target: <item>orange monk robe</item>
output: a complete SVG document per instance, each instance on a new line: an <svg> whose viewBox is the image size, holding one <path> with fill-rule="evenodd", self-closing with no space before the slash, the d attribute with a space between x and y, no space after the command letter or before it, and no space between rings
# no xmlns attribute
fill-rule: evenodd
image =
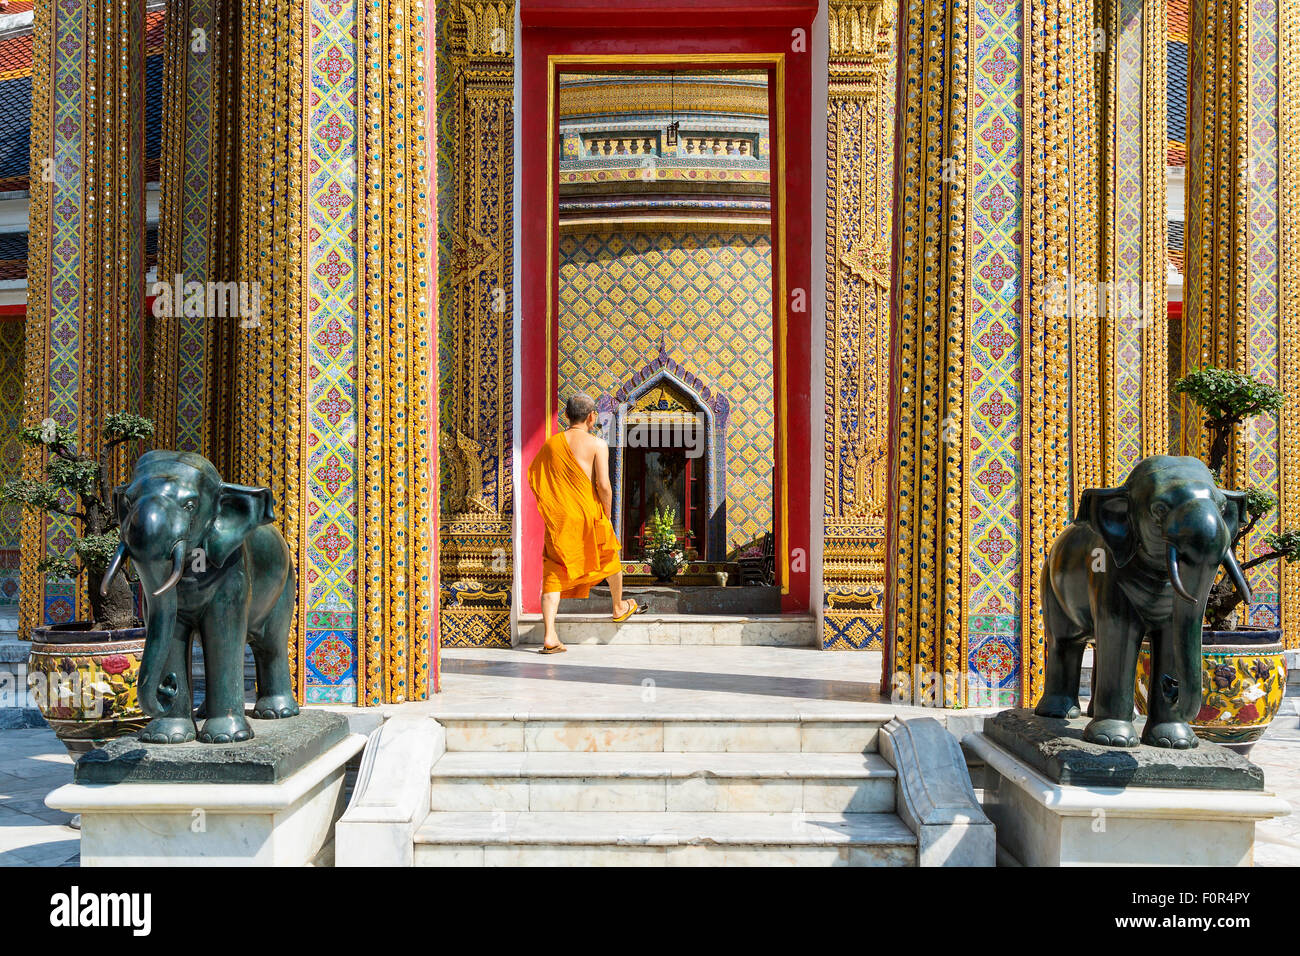
<svg viewBox="0 0 1300 956"><path fill-rule="evenodd" d="M612 525L597 496L594 484L573 455L565 435L562 431L548 439L529 466L528 479L545 524L542 593L559 592L563 598L586 598L591 586L622 570L620 547Z"/></svg>

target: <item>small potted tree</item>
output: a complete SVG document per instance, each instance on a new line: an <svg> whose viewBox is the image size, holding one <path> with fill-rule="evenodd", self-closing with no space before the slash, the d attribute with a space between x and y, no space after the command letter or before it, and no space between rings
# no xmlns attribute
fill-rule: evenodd
<svg viewBox="0 0 1300 956"><path fill-rule="evenodd" d="M1280 707L1287 683L1281 629L1252 626L1247 619L1248 608L1232 581L1225 574L1211 588L1202 635L1203 704L1192 726L1199 736L1247 752L1264 732ZM1223 487L1227 480L1223 471L1233 430L1260 415L1277 413L1286 397L1274 387L1231 369L1205 367L1194 369L1174 383L1173 393L1187 396L1204 412L1210 443L1207 464ZM1246 492L1247 521L1238 530L1231 544L1244 571L1282 560L1290 562L1300 558L1300 531L1283 529L1262 538L1266 550L1245 560L1239 548L1262 520L1277 507L1277 497L1266 491L1250 487ZM1145 691L1150 679L1150 658L1144 646L1138 669L1139 709L1145 711Z"/></svg>
<svg viewBox="0 0 1300 956"><path fill-rule="evenodd" d="M99 457L79 452L75 433L51 419L19 431L22 443L44 449L47 455L44 480L12 479L0 490L0 502L19 505L44 514L70 519L77 533L70 554L48 554L37 566L39 573L74 581L85 578L92 619L33 627L28 679L38 707L70 752L77 755L107 740L138 730L146 721L136 699L136 685L144 644L144 628L136 613L133 587L125 575L116 576L103 596L100 588L118 545L118 523L108 477L110 456L115 448L153 436L154 423L131 413L114 413L105 420Z"/></svg>

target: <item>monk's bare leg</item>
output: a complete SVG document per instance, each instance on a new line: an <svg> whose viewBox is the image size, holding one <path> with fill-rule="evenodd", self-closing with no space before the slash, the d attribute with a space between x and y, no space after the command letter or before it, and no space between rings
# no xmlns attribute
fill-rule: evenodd
<svg viewBox="0 0 1300 956"><path fill-rule="evenodd" d="M622 588L623 574L621 571L607 577L607 582L610 589L612 601L612 616L616 618L627 610L622 598Z"/></svg>
<svg viewBox="0 0 1300 956"><path fill-rule="evenodd" d="M556 619L561 596L558 592L543 592L541 596L541 604L544 627L544 646L549 647L563 646L559 640L556 628Z"/></svg>

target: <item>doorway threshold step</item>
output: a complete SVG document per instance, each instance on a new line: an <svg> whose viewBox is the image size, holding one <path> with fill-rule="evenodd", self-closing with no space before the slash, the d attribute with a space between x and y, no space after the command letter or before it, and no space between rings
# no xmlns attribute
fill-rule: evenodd
<svg viewBox="0 0 1300 956"><path fill-rule="evenodd" d="M819 637L812 614L722 615L639 614L622 623L614 623L606 612L593 614L558 614L556 625L560 640L567 644L706 645L808 647L817 646ZM518 644L543 644L543 626L540 614L522 614L519 621Z"/></svg>
<svg viewBox="0 0 1300 956"><path fill-rule="evenodd" d="M781 592L779 587L759 585L740 587L653 585L624 585L623 595L649 607L650 614L724 615L772 615L780 613ZM599 585L592 588L587 598L561 599L560 613L604 614L612 607L609 587Z"/></svg>
<svg viewBox="0 0 1300 956"><path fill-rule="evenodd" d="M895 813L722 812L571 812L432 811L415 835L415 865L783 865L847 865L916 866L916 838Z"/></svg>

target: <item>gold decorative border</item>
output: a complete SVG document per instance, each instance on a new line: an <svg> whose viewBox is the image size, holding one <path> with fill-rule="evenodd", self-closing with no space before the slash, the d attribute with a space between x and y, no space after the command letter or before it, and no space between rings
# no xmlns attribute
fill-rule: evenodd
<svg viewBox="0 0 1300 956"><path fill-rule="evenodd" d="M24 426L39 424L47 415L49 394L47 382L50 366L50 291L52 266L50 248L52 186L39 175L30 181L29 244L25 346ZM52 118L54 103L52 84L55 3L36 3L33 13L33 47L30 170L43 170L45 161L53 156ZM28 639L31 626L44 624L44 577L36 569L36 563L45 555L45 516L30 509L21 510L19 622L19 637ZM23 457L23 477L38 481L42 476L44 462L35 449L25 449Z"/></svg>
<svg viewBox="0 0 1300 956"><path fill-rule="evenodd" d="M969 296L966 239L966 208L971 172L966 161L970 119L967 98L969 62L967 40L974 12L967 0L912 0L899 24L900 64L898 115L903 134L895 182L900 191L895 200L894 370L893 415L895 450L891 460L891 488L895 488L892 545L888 555L886 692L900 700L940 706L960 703L961 687L950 682L963 666L964 523L962 457L943 454L942 421L963 421L963 441L967 441L963 368L967 334L964 312ZM956 178L945 175L950 162L964 173Z"/></svg>
<svg viewBox="0 0 1300 956"><path fill-rule="evenodd" d="M1025 11L1024 90L1025 170L1023 247L1024 279L1022 290L1021 577L1021 701L1029 705L1042 694L1045 660L1040 567L1055 535L1065 525L1070 509L1070 447L1068 371L1073 343L1068 316L1060 313L1071 297L1059 295L1063 276L1069 281L1075 253L1076 231L1096 216L1095 195L1071 189L1069 178L1074 150L1073 114L1089 87L1078 89L1076 44L1093 42L1091 10L1063 8L1062 0L1027 0Z"/></svg>
<svg viewBox="0 0 1300 956"><path fill-rule="evenodd" d="M1280 527L1300 528L1300 0L1281 0L1278 4L1278 46L1279 174L1278 178L1279 278L1279 335L1280 383L1287 399L1281 412L1279 438ZM1282 561L1280 602L1284 639L1287 647L1300 647L1300 632L1295 625L1300 621L1300 565Z"/></svg>

